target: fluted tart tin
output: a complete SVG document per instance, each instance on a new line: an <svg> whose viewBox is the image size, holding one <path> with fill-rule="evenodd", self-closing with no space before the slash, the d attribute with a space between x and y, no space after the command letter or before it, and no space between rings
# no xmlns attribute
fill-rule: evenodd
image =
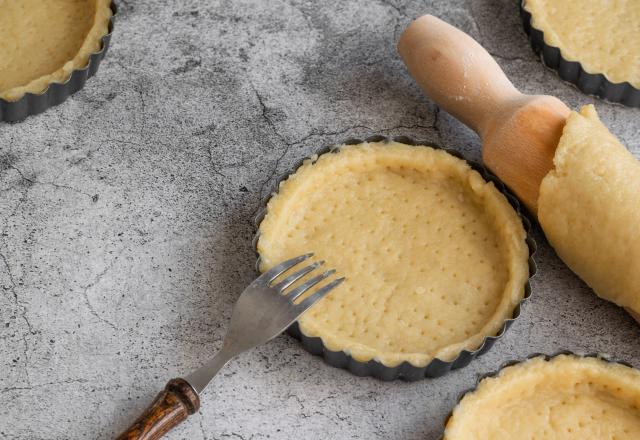
<svg viewBox="0 0 640 440"><path fill-rule="evenodd" d="M539 358L545 361L551 361L560 356L570 356L578 358L594 358L608 363L621 365L626 367L636 369L633 365L623 360L617 359L605 354L592 352L588 353L580 353L567 350L561 350L551 354L537 353L529 354L526 358L518 360L511 360L503 362L497 369L483 374L479 374L473 386L465 390L459 394L450 412L445 416L442 427L443 432L438 440L445 440L446 428L456 409L466 396L475 393L478 389L481 383L486 379L495 378L499 376L503 370L507 368L526 363L526 362Z"/></svg>
<svg viewBox="0 0 640 440"><path fill-rule="evenodd" d="M112 1L110 5L112 13L108 25L108 31L101 39L101 46L99 50L90 54L86 67L73 70L67 80L61 83L53 82L43 91L39 93L26 93L16 101L11 101L0 98L0 121L13 122L23 120L29 116L41 113L51 107L61 104L70 96L83 88L87 80L95 75L101 62L104 58L108 50L118 9L116 2Z"/></svg>
<svg viewBox="0 0 640 440"><path fill-rule="evenodd" d="M509 319L505 319L496 335L487 336L477 348L472 350L462 350L454 359L447 361L435 358L421 368L405 361L396 366L390 367L375 359L364 362L358 361L345 351L333 351L327 348L320 337L310 337L301 331L297 322L288 329L289 334L300 340L304 348L311 353L322 357L326 363L332 366L345 369L358 376L369 376L388 381L398 379L413 381L428 377L442 376L451 370L466 366L476 357L488 351L513 323L519 317L522 305L532 294L530 280L535 274L537 270L533 257L536 250L536 244L531 235L531 224L517 199L512 195L501 181L478 162L466 159L459 152L441 147L431 142L419 142L405 136L397 136L392 138L376 135L363 139L348 139L342 143L323 148L311 157L299 161L290 172L278 177L270 193L262 202L261 208L253 221L257 232L252 243L257 254L257 246L260 235L260 226L267 212L267 205L272 196L277 194L280 183L284 181L308 160L314 161L323 154L338 152L343 146L377 142L397 142L413 146L427 146L444 151L466 162L488 182L492 182L495 186L506 198L522 222L526 235L526 243L528 251L528 277L523 287L524 295L514 309ZM261 261L259 254L255 269L259 271Z"/></svg>
<svg viewBox="0 0 640 440"><path fill-rule="evenodd" d="M561 79L575 86L585 94L598 97L604 100L632 107L640 107L640 90L627 82L613 83L602 73L586 71L580 62L567 60L563 55L561 49L546 43L543 31L534 27L532 23L532 15L526 8L527 0L520 0L520 13L525 32L535 53L539 55L544 65L557 72Z"/></svg>

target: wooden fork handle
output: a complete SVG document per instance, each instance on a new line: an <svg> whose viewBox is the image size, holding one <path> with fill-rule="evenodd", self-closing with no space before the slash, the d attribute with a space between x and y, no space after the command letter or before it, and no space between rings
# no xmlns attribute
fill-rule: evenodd
<svg viewBox="0 0 640 440"><path fill-rule="evenodd" d="M160 392L154 401L136 421L124 432L118 436L116 440L155 440L159 439L173 428L185 420L191 415L198 411L200 404L199 396L190 384L182 378L176 378L169 381L162 392Z"/></svg>

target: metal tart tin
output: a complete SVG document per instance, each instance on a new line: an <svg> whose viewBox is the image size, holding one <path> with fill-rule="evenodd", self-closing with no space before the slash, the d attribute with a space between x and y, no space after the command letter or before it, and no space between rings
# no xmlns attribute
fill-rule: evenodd
<svg viewBox="0 0 640 440"><path fill-rule="evenodd" d="M115 18L118 11L116 3L112 0L110 7L112 11L112 15L109 22L107 34L102 37L102 44L100 50L91 54L87 64L84 68L73 70L69 78L64 83L52 83L42 92L37 94L31 93L27 93L16 101L8 101L0 98L0 121L12 122L21 120L31 115L39 114L49 108L62 103L71 95L83 88L87 79L94 75L97 71L100 63L105 56L107 52L114 26Z"/></svg>
<svg viewBox="0 0 640 440"><path fill-rule="evenodd" d="M449 420L452 416L455 409L464 397L468 394L475 392L482 381L487 378L492 378L498 376L502 370L508 367L523 363L534 358L543 358L545 361L549 361L554 358L563 355L568 355L583 358L596 358L609 363L613 363L623 365L627 367L636 368L628 362L613 358L601 353L591 353L585 354L577 353L567 350L562 350L549 355L542 353L535 353L528 355L524 360L512 360L502 363L498 369L485 374L479 375L473 387L462 392L458 397L454 406L444 419L443 426L443 433L439 438L439 440L444 440L444 431Z"/></svg>
<svg viewBox="0 0 640 440"><path fill-rule="evenodd" d="M525 9L526 0L522 0L520 4L520 13L525 31L529 37L531 45L535 53L539 55L544 65L556 71L562 79L574 85L585 94L595 96L610 102L619 103L632 107L640 107L640 91L628 82L614 83L608 80L603 73L590 73L584 70L583 66L578 61L569 61L564 58L559 48L547 44L544 39L544 32L532 26L532 17L530 12Z"/></svg>
<svg viewBox="0 0 640 440"><path fill-rule="evenodd" d="M452 155L465 161L487 181L493 182L496 188L503 193L522 221L526 234L526 241L529 251L529 277L524 286L524 297L513 311L512 317L506 320L496 335L486 337L481 345L473 351L463 350L452 361L446 361L436 358L423 367L417 367L406 361L395 367L388 367L376 360L361 362L354 359L346 352L328 350L320 337L309 337L301 332L296 321L286 332L301 341L304 348L311 353L322 357L327 364L347 370L357 376L370 376L386 381L398 379L413 381L428 377L439 377L454 369L465 367L475 358L488 351L520 315L521 305L532 295L530 280L538 270L533 257L536 251L537 246L531 234L531 224L519 202L507 189L503 183L480 163L467 159L457 151L441 147L431 141L419 142L405 136L387 137L380 135L374 135L363 140L351 138L340 144L325 147L316 153L315 158L320 155L339 151L341 146L360 144L364 142L398 142L415 146L429 146L436 149L441 149ZM314 160L314 158L305 158L297 163L290 172L278 178L268 196L262 201L261 208L254 220L256 231L253 241L253 246L256 253L259 234L259 227L267 212L267 204L271 196L275 195L281 182L285 180L307 160ZM260 259L259 253L255 268L259 273Z"/></svg>

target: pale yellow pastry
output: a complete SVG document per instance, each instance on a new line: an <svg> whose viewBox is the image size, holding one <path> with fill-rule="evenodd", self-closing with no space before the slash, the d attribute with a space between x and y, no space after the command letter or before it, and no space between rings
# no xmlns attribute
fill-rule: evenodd
<svg viewBox="0 0 640 440"><path fill-rule="evenodd" d="M584 70L593 74L602 73L613 83L630 82L635 88L640 88L640 0L525 0L524 8L532 14L532 27L543 32L545 43L560 49L562 55L566 60L580 62Z"/></svg>
<svg viewBox="0 0 640 440"><path fill-rule="evenodd" d="M101 37L107 34L109 20L112 14L110 7L111 0L0 0L0 98L10 101L18 100L26 93L42 93L51 83L67 81L73 70L85 67L91 53L101 50Z"/></svg>
<svg viewBox="0 0 640 440"><path fill-rule="evenodd" d="M355 146L342 146L338 153L323 154L315 161L309 160L284 182L269 202L266 216L261 225L258 249L264 270L290 257L311 252L348 279L299 320L301 331L306 335L320 337L329 350L346 352L359 361L377 360L390 367L406 361L416 366L424 366L434 358L452 360L462 349L476 349L487 336L496 334L522 298L528 274L528 252L521 220L502 194L464 161L441 150L394 143L366 143Z"/></svg>
<svg viewBox="0 0 640 440"><path fill-rule="evenodd" d="M582 107L580 113L572 112L568 119L554 157L554 168L542 181L538 203L538 218L548 239L562 260L602 297L640 313L640 163L608 130L600 121L593 106Z"/></svg>
<svg viewBox="0 0 640 440"><path fill-rule="evenodd" d="M446 426L444 440L504 440L525 439L568 440L594 440L599 439L634 440L640 439L640 372L632 368L595 358L585 358L572 355L562 355L547 361L540 357L503 369L497 377L483 379L475 391L464 396L453 412Z"/></svg>

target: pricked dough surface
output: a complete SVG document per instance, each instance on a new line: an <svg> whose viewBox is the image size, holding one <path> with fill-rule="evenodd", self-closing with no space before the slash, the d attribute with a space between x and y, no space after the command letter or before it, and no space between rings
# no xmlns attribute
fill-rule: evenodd
<svg viewBox="0 0 640 440"><path fill-rule="evenodd" d="M640 89L640 0L526 0L525 7L531 14L533 27L544 32L545 43L560 48L563 57L568 60L580 62L586 71L593 74L602 73L613 83L628 82Z"/></svg>
<svg viewBox="0 0 640 440"><path fill-rule="evenodd" d="M18 100L27 92L34 93L43 92L52 82L63 82L68 79L74 69L86 67L90 54L99 50L101 46L101 38L107 34L109 20L112 14L110 8L111 0L0 0L0 98L11 101Z"/></svg>
<svg viewBox="0 0 640 440"><path fill-rule="evenodd" d="M444 440L511 440L516 439L539 440L576 440L599 439L634 440L640 438L640 372L632 368L594 358L583 358L571 355L562 355L547 361L540 357L503 369L497 377L482 380L476 391L465 396L454 410L452 416L447 423Z"/></svg>
<svg viewBox="0 0 640 440"><path fill-rule="evenodd" d="M600 121L593 105L582 107L580 113L572 112L568 119L554 157L555 168L541 182L538 213L539 220L547 237L557 253L567 265L592 287L599 296L640 313L640 163L608 130Z"/></svg>
<svg viewBox="0 0 640 440"><path fill-rule="evenodd" d="M265 270L283 260L307 252L314 252L317 259L323 259L348 279L300 320L301 331L310 336L319 336L329 350L344 350L360 361L376 359L391 367L407 360L417 366L424 366L435 357L450 361L463 349L476 349L487 336L496 334L524 294L524 285L528 276L528 252L522 223L503 195L463 161L443 151L394 143L371 143L341 148L340 153L324 154L314 163L308 161L283 183L268 205L267 215L261 225L258 249Z"/></svg>

